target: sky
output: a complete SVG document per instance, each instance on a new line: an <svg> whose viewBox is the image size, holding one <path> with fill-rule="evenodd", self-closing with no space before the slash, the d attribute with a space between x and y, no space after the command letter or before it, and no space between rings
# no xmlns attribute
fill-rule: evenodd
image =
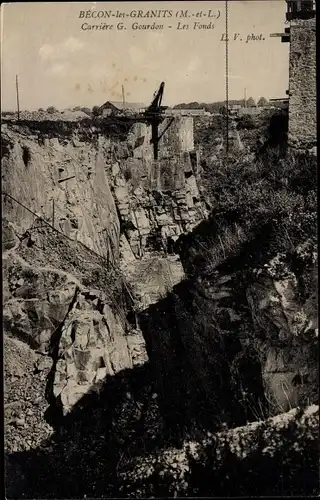
<svg viewBox="0 0 320 500"><path fill-rule="evenodd" d="M32 110L52 105L60 109L71 107L100 105L108 100L122 100L122 84L127 101L143 102L148 105L161 82L165 81L163 104L171 106L180 102L213 102L226 99L226 43L220 40L225 30L225 1L157 2L50 2L1 4L1 94L3 110L16 110L16 74L19 79L20 109ZM283 32L286 7L285 0L229 0L228 5L228 27L230 40L228 46L229 99L242 99L246 88L247 97L284 97L288 84L288 56L289 44L281 43L281 38L270 38L270 33ZM109 11L129 14L124 18L82 18L79 11L97 12ZM132 17L140 9L144 14L151 10L172 10L172 16L153 19ZM162 30L135 30L131 27L135 21L141 26L155 22L164 26ZM85 28L89 25L114 24L111 30L82 29L85 22ZM194 29L194 22L213 25L214 29ZM245 40L253 34L265 40ZM189 18L182 18L180 12L187 9ZM126 29L116 29L117 22L122 22ZM189 25L188 29L177 29L179 21L181 25ZM195 17L201 11L203 17ZM234 41L234 33L240 33Z"/></svg>

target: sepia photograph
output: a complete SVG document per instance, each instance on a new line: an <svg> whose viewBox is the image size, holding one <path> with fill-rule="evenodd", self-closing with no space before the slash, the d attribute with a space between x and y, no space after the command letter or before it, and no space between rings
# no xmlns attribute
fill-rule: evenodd
<svg viewBox="0 0 320 500"><path fill-rule="evenodd" d="M16 500L138 498L316 497L320 496L317 181L316 2L312 0L210 0L206 1L30 2L1 4L1 157L4 498Z"/></svg>

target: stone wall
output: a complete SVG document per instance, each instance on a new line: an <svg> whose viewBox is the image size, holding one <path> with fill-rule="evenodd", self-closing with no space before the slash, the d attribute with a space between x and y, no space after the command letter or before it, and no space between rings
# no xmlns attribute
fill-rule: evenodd
<svg viewBox="0 0 320 500"><path fill-rule="evenodd" d="M290 49L289 72L289 145L296 148L302 149L311 148L316 145L316 69L316 19L300 20L291 23L290 32Z"/></svg>

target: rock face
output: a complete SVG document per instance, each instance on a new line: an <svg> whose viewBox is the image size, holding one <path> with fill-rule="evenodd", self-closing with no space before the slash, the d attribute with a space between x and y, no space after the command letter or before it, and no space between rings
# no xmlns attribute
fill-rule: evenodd
<svg viewBox="0 0 320 500"><path fill-rule="evenodd" d="M37 218L29 209L72 239L80 241L99 254L115 262L118 256L120 226L115 205L104 169L104 160L98 145L81 142L75 137L45 137L38 131L7 127L2 135L5 151L2 166L2 190L12 196L26 208L5 195L3 201L3 211L10 222L22 233L28 229ZM43 225L42 221L38 220L36 225Z"/></svg>
<svg viewBox="0 0 320 500"><path fill-rule="evenodd" d="M169 238L175 238L180 234L193 228L206 214L197 186L198 158L193 142L193 119L189 117L165 119L159 127L158 160L154 160L154 149L152 141L151 126L143 123L135 123L125 137L126 141L121 137L117 138L92 126L81 125L88 130L88 137L83 138L77 130L71 128L65 133L60 132L50 133L50 124L47 133L43 133L44 125L30 127L5 124L3 135L3 190L22 204L24 208L9 197L4 197L3 209L9 222L16 224L19 220L19 228L23 231L32 225L36 217L29 209L72 239L80 241L98 253L115 262L118 258L120 225L135 257L140 257L148 250L168 250Z"/></svg>
<svg viewBox="0 0 320 500"><path fill-rule="evenodd" d="M142 364L147 360L143 338L141 332L133 330L126 319L131 300L126 291L120 271L114 268L107 270L105 261L80 244L66 238L62 234L45 229L33 231L33 246L24 241L4 255L4 302L3 313L4 329L7 335L18 337L51 361L51 373L48 395L61 405L63 413L67 413L82 397L108 376L113 376L121 371ZM68 266L68 257L72 259Z"/></svg>
<svg viewBox="0 0 320 500"><path fill-rule="evenodd" d="M198 158L193 142L193 119L189 117L166 119L159 125L157 149L152 141L151 125L136 123L122 133L102 130L102 125L82 122L80 128L77 124L40 121L5 124L3 134L3 211L5 215L3 244L5 252L4 309L4 323L7 334L18 337L43 355L53 358L50 392L55 400L60 402L64 413L68 411L97 383L107 377L145 362L146 358L143 338L133 314L132 327L127 322L128 302L123 305L123 297L129 298L122 281L109 267L118 265L121 252L122 270L132 279L134 292L141 310L156 301L183 278L183 268L177 259L165 255L173 252L173 242L183 232L192 229L205 215L197 186ZM112 298L109 291L117 290ZM101 266L109 269L102 272Z"/></svg>
<svg viewBox="0 0 320 500"><path fill-rule="evenodd" d="M316 348L318 332L317 325L317 256L311 243L308 242L296 249L292 256L279 255L257 273L256 282L247 289L247 297L252 313L255 326L256 338L261 361L267 396L274 407L274 411L286 411L315 397L316 385Z"/></svg>
<svg viewBox="0 0 320 500"><path fill-rule="evenodd" d="M74 296L77 285L76 281L72 281L65 273L55 271L54 269L33 267L21 258L14 256L10 262L5 262L5 270L8 274L7 278L8 290L13 295L4 303L3 314L3 320L6 331L21 338L34 348L40 350L44 355L49 352L52 335L64 319L68 311L69 305Z"/></svg>
<svg viewBox="0 0 320 500"><path fill-rule="evenodd" d="M147 361L142 334L136 333L126 334L121 315L112 311L105 294L88 290L77 290L74 299L61 327L61 334L57 348L56 361L54 368L53 395L61 402L64 412L69 410L93 387L101 381L126 369L131 369L142 364Z"/></svg>
<svg viewBox="0 0 320 500"><path fill-rule="evenodd" d="M61 122L61 128L54 122L25 122L19 126L13 122L5 125L3 135L3 191L14 198L3 196L3 210L16 235L20 236L31 227L42 226L47 222L72 240L78 241L113 263L118 262L120 248L121 266L130 279L138 274L141 259L145 258L150 263L159 258L159 265L151 265L155 282L168 281L168 277L173 276L173 285L183 278L183 269L175 259L165 259L168 265L161 266L162 258L174 252L174 242L182 232L192 230L207 214L198 189L198 154L193 147L193 117L178 117L174 119L167 118L159 125L158 156L156 160L152 138L151 124L136 123L126 128L123 133L105 130L100 122L94 125L83 122L78 129L75 124ZM159 298L163 288L158 285L158 294L152 289L141 302L141 307ZM142 288L150 288L142 282Z"/></svg>
<svg viewBox="0 0 320 500"><path fill-rule="evenodd" d="M175 239L183 232L190 230L206 216L206 211L201 200L197 184L198 168L198 156L194 148L193 137L193 119L189 117L173 119L165 119L159 127L158 158L154 158L151 127L142 123L138 123L133 126L128 136L128 148L131 153L124 161L120 159L111 166L110 173L116 202L125 234L134 255L139 258L148 251L153 250L170 251L170 240Z"/></svg>
<svg viewBox="0 0 320 500"><path fill-rule="evenodd" d="M317 353L316 256L313 242L308 242L289 255L279 255L264 267L243 276L242 270L234 269L229 275L217 270L183 282L173 288L173 292L143 313L141 322L151 363L155 370L165 414L176 416L186 425L195 420L206 426L213 425L217 415L234 425L256 417L263 418L265 414L273 414L288 410L302 404L317 403Z"/></svg>

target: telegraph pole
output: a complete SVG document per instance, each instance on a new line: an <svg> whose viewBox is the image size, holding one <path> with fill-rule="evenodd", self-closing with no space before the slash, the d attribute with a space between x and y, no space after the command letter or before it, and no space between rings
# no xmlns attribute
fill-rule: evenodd
<svg viewBox="0 0 320 500"><path fill-rule="evenodd" d="M55 227L55 201L56 200L52 199L52 226Z"/></svg>
<svg viewBox="0 0 320 500"><path fill-rule="evenodd" d="M247 94L246 90L247 90L245 87L244 92L244 106L246 109L247 105Z"/></svg>
<svg viewBox="0 0 320 500"><path fill-rule="evenodd" d="M19 97L19 88L18 79L18 75L16 75L16 90L17 106L17 110L18 122L20 118L20 114Z"/></svg>
<svg viewBox="0 0 320 500"><path fill-rule="evenodd" d="M123 109L125 109L125 96L124 91L124 87L122 84L122 93L123 105Z"/></svg>
<svg viewBox="0 0 320 500"><path fill-rule="evenodd" d="M226 33L225 54L225 61L226 69L225 67L226 76L225 74L226 82L225 80L226 88L226 154L228 154L229 144L229 115L228 117L229 111L229 74L228 76L229 68L229 63L228 40L228 0L225 0L225 29Z"/></svg>

